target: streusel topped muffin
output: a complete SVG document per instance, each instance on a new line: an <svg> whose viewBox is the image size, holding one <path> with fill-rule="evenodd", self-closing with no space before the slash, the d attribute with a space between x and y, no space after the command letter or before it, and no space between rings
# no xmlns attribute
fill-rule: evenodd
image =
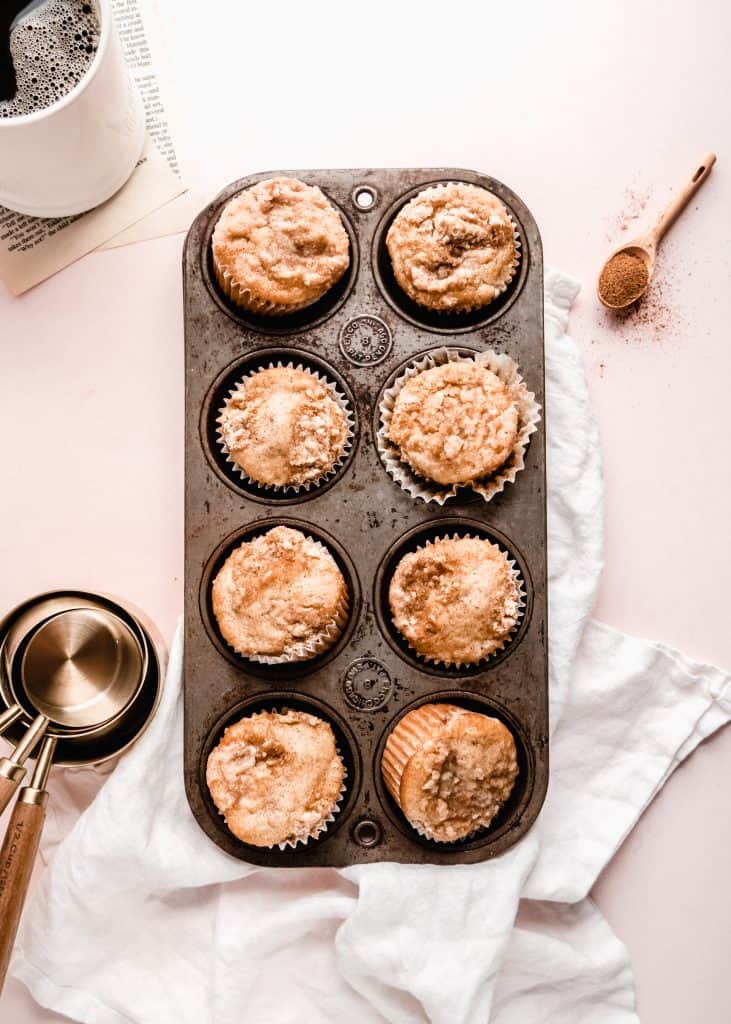
<svg viewBox="0 0 731 1024"><path fill-rule="evenodd" d="M396 397L387 434L388 438L399 450L400 457L422 476L443 484L468 484L487 476L503 465L514 450L518 432L518 409L509 389L494 372L473 361L449 362L426 369L406 381Z"/></svg>
<svg viewBox="0 0 731 1024"><path fill-rule="evenodd" d="M275 662L308 660L332 646L341 634L347 617L349 598L346 582L332 555L322 544L296 529L277 525L267 532L244 542L229 555L214 579L212 589L212 608L222 636L240 654L258 661Z"/></svg>
<svg viewBox="0 0 731 1024"><path fill-rule="evenodd" d="M435 311L465 312L485 306L503 293L514 274L519 260L514 226L504 204L492 193L481 187L469 184L453 183L426 188L405 205L395 218L387 234L386 242L397 283L413 301Z"/></svg>
<svg viewBox="0 0 731 1024"><path fill-rule="evenodd" d="M295 179L281 177L262 181L238 194L226 205L213 232L212 243L213 264L216 277L225 294L236 304L257 314L278 315L294 312L315 303L343 276L350 263L349 240L338 212L319 189Z"/></svg>
<svg viewBox="0 0 731 1024"><path fill-rule="evenodd" d="M304 842L325 830L343 792L345 771L330 724L314 715L296 710L264 711L243 719L226 729L220 742L209 754L206 776L207 784L214 802L232 833L243 841L259 847L268 847L278 844Z"/></svg>
<svg viewBox="0 0 731 1024"><path fill-rule="evenodd" d="M227 453L249 479L261 485L298 487L316 482L326 476L344 455L350 431L346 412L330 388L310 372L288 366L273 366L256 372L242 381L227 400L218 421L220 436Z"/></svg>
<svg viewBox="0 0 731 1024"><path fill-rule="evenodd" d="M396 567L389 588L389 602L394 625L414 650L425 658L446 664L466 665L477 663L503 647L518 620L520 612L520 592L515 573L503 551L489 540L475 537L439 538L403 556Z"/></svg>
<svg viewBox="0 0 731 1024"><path fill-rule="evenodd" d="M465 838L491 823L512 792L518 773L517 751L513 736L504 724L493 717L449 704L426 704L408 713L397 723L386 742L381 767L385 784L407 818L420 833L436 841L451 842Z"/></svg>

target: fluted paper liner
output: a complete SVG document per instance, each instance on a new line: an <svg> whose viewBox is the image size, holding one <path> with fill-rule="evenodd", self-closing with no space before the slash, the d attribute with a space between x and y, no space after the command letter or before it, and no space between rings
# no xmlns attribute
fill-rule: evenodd
<svg viewBox="0 0 731 1024"><path fill-rule="evenodd" d="M382 755L381 768L385 786L400 807L400 787L403 773L409 760L427 741L433 738L435 729L442 724L442 718L436 707L457 706L433 703L423 705L406 714L393 728L389 735Z"/></svg>
<svg viewBox="0 0 731 1024"><path fill-rule="evenodd" d="M480 304L471 304L445 308L431 306L424 302L420 301L400 286L396 280L396 284L405 296L421 308L437 314L453 317L471 313L481 309L488 310L490 305L498 299L506 291L513 280L520 265L522 257L522 242L519 229L514 217L503 200L493 192L481 185L472 186L488 192L500 201L512 227L515 246L515 251L513 263L510 269L510 274L505 281L493 286L497 289L496 293L488 302ZM446 188L452 185L467 185L473 183L457 181L449 181L426 186L422 191L437 188ZM419 197L420 192L408 202Z"/></svg>
<svg viewBox="0 0 731 1024"><path fill-rule="evenodd" d="M233 277L230 272L219 267L214 256L212 260L215 277L221 289L231 303L237 307L256 315L276 317L283 316L297 312L312 305L320 299L325 292L308 301L290 304L278 304L268 300L263 300L253 294L251 290L240 285Z"/></svg>
<svg viewBox="0 0 731 1024"><path fill-rule="evenodd" d="M525 464L525 455L531 435L536 431L540 418L540 408L533 393L528 390L519 371L518 365L510 356L489 350L468 357L450 348L444 347L430 351L409 364L398 378L384 391L379 408L380 425L377 434L377 445L380 456L389 475L413 498L442 505L464 488L470 488L487 502L502 491L507 483L513 483ZM449 362L474 362L492 371L508 388L518 411L518 431L514 450L504 464L488 476L474 481L451 485L443 485L419 475L401 456L399 449L388 437L394 406L398 395L406 382L424 371Z"/></svg>
<svg viewBox="0 0 731 1024"><path fill-rule="evenodd" d="M515 561L499 543L491 538L472 533L460 533L456 532L450 536L436 537L413 549L417 551L424 550L438 541L446 539L470 539L486 540L499 549L509 567L511 575L517 586L517 600L518 604L516 621L499 646L488 655L476 662L450 661L429 657L416 650L396 625L389 605L389 614L394 627L412 652L420 661L448 668L471 668L481 664L487 664L495 657L510 643L520 627L525 613L526 601L525 589L522 575Z"/></svg>
<svg viewBox="0 0 731 1024"><path fill-rule="evenodd" d="M300 363L276 361L264 366L260 366L248 373L243 375L229 391L225 402L218 411L217 424L217 442L232 470L248 484L276 493L287 493L298 494L318 487L334 476L347 458L352 448L355 429L355 421L353 411L347 398L337 387L334 382L322 374ZM267 484L250 477L231 455L221 433L221 421L229 401L247 380L252 378L263 369L278 369L292 369L306 373L326 387L333 398L346 416L347 433L342 453L327 472L319 477L299 485L291 484Z"/></svg>

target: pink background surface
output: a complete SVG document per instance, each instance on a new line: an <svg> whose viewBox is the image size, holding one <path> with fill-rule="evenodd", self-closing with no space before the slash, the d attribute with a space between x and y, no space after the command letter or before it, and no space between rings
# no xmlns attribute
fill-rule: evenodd
<svg viewBox="0 0 731 1024"><path fill-rule="evenodd" d="M698 658L731 667L727 604L731 491L728 467L728 383L731 378L729 244L731 125L726 104L731 81L723 46L731 19L721 0L691 3L511 5L511 16L457 2L446 9L423 3L419 19L379 2L332 17L319 4L248 11L218 0L230 23L223 37L182 5L166 33L181 110L180 139L206 193L250 171L293 166L454 165L478 168L509 183L529 204L542 230L547 262L577 276L584 285L571 319L571 332L582 346L602 439L606 486L606 563L595 615L631 633L659 638ZM87 258L18 300L0 289L0 473L0 610L46 587L77 586L116 592L144 608L169 639L182 606L182 469L183 361L180 263L181 235ZM593 895L633 956L642 1024L725 1024L731 1017L731 987L727 981L731 830L727 789L731 765L731 729L705 743L673 776L602 877ZM593 297L596 272L610 246L648 224L707 148L718 151L718 165L690 211L674 228L658 266L654 323L611 323ZM62 1019L37 1009L21 987L10 981L3 996L0 1018L20 1024ZM185 73L194 53L215 58L215 72L202 82ZM230 106L216 101L227 90L238 90L242 114L232 126ZM292 116L293 84L305 114ZM269 45L242 44L276 39L276 62ZM621 231L633 211L641 218Z"/></svg>

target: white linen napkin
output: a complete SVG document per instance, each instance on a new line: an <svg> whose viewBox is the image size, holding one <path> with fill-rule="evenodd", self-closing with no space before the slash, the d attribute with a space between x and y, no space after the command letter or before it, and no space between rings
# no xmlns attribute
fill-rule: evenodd
<svg viewBox="0 0 731 1024"><path fill-rule="evenodd" d="M563 1024L636 1024L631 968L624 949L586 895L597 876L676 765L704 738L731 718L731 678L718 669L693 663L662 645L635 639L588 620L601 567L601 473L598 441L577 346L565 335L568 311L579 286L551 271L546 280L546 366L549 478L549 574L551 661L551 782L545 807L529 835L502 857L481 865L445 867L380 864L344 869L262 870L229 857L208 840L189 813L183 787L180 629L173 645L163 702L147 734L120 762L87 810L70 826L98 783L93 772L56 773L44 853L51 861L27 908L11 968L41 1004L87 1024L292 1024L296 1021L420 1024L523 1024L543 1019Z"/></svg>

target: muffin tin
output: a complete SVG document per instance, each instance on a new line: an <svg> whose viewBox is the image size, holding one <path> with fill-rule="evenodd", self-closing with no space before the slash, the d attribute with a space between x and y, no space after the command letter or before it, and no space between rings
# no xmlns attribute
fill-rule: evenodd
<svg viewBox="0 0 731 1024"><path fill-rule="evenodd" d="M415 501L387 474L376 448L379 394L397 369L427 350L444 346L468 352L490 348L512 356L539 404L544 407L543 270L540 236L531 214L515 193L494 179L469 170L439 169L277 171L253 175L231 184L195 219L187 239L183 258L186 362L185 717L184 783L191 808L202 829L228 854L265 866L337 866L376 861L455 864L483 861L508 849L531 827L544 800L548 777L548 682L546 580L545 411L527 449L525 469L488 503L465 490L442 506ZM253 711L286 707L311 711L331 723L348 771L348 790L333 823L321 837L295 849L260 849L235 839L212 803L205 781L206 759L227 725ZM240 190L281 173L320 187L339 210L350 239L352 264L343 279L320 302L291 316L263 319L233 308L217 287L210 264L210 237L224 204ZM220 637L210 605L210 583L228 553L244 540L279 524L292 525L325 544L338 562L352 593L348 626L333 648L305 664L265 666L238 656ZM501 718L516 738L520 772L513 793L490 828L463 842L440 844L418 836L385 789L378 766L388 732L408 710L431 701L448 701ZM509 553L521 573L526 602L520 625L504 649L476 667L446 668L424 662L408 648L390 621L387 597L389 575L397 557L431 538L456 534L484 535ZM465 181L491 189L507 206L520 232L521 265L505 293L489 306L469 314L434 314L411 303L394 281L384 240L389 225L400 208L428 184ZM216 420L227 393L244 374L279 360L310 367L333 381L352 406L355 422L354 444L343 462L324 484L297 493L266 490L241 480L217 443Z"/></svg>

